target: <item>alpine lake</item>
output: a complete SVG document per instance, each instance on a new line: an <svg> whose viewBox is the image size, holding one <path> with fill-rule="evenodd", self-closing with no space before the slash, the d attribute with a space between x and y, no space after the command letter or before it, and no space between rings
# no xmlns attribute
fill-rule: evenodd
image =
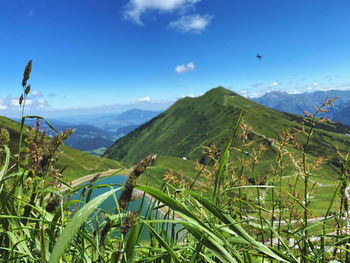
<svg viewBox="0 0 350 263"><path fill-rule="evenodd" d="M116 215L117 209L116 201L118 200L124 188L122 187L126 181L128 177L124 175L116 175L104 178L100 178L94 183L92 187L87 188L83 198L81 196L84 186L88 186L90 182L86 182L79 186L82 188L72 195L71 200L78 200L85 201L88 196L91 201L96 197L112 189L120 188L115 194L115 199L113 195L107 198L98 208L94 213L90 215L88 220L86 223L92 226L92 228L96 228L97 224L101 223L105 214ZM141 194L140 192L138 200L130 201L126 210L135 212L141 210L140 217L143 219L169 219L169 217L165 217L165 213L158 208L156 203L149 196ZM170 237L173 233L178 233L175 238L178 240L183 236L183 231L178 231L183 228L181 224L163 223L157 223L152 226L157 230L163 229L163 234L161 235ZM143 223L140 226L141 231L140 236L140 240L149 241L151 236L149 230ZM121 232L117 228L112 234L119 238ZM71 211L74 209L75 205L70 206ZM164 230L164 229L166 229L166 234ZM78 205L78 210L79 208L79 202ZM82 207L81 203L80 207Z"/></svg>

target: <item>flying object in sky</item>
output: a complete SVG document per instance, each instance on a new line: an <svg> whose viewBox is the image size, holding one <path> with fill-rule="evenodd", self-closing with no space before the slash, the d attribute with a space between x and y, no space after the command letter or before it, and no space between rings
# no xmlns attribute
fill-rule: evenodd
<svg viewBox="0 0 350 263"><path fill-rule="evenodd" d="M263 56L259 55L259 52L256 56L259 60L260 61L262 57Z"/></svg>

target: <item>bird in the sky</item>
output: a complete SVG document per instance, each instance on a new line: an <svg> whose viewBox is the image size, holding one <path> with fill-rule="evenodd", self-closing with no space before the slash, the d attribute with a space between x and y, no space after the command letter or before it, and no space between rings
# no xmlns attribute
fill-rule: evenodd
<svg viewBox="0 0 350 263"><path fill-rule="evenodd" d="M260 56L258 52L256 56L259 60L260 61L262 57L261 54Z"/></svg>

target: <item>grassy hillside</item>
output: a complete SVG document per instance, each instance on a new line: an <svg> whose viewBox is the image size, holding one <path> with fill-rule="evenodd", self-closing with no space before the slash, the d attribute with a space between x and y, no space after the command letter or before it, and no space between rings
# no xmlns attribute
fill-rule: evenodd
<svg viewBox="0 0 350 263"><path fill-rule="evenodd" d="M184 98L179 100L167 110L153 119L117 141L103 156L122 161L135 163L146 155L152 153L177 157L186 157L193 160L200 160L203 156L201 146L208 146L213 143L222 151L228 142L241 109L246 104L246 108L243 117L244 122L250 127L249 138L267 146L269 151L265 154L265 159L271 159L275 154L274 147L271 147L271 141L277 138L282 128L287 129L300 128L302 117L297 115L280 112L266 107L244 98L222 87L218 87L197 98ZM343 135L349 132L349 127L341 124L323 124L318 124L308 151L312 156L326 155L332 162L336 163L336 144L340 149L345 150L350 147L350 137ZM233 144L239 146L240 140L238 135Z"/></svg>
<svg viewBox="0 0 350 263"><path fill-rule="evenodd" d="M209 174L213 168L213 161L208 154L203 153L203 146L216 145L219 153L224 151L232 135L235 123L241 110L245 104L243 122L248 130L244 143L241 128L233 141L233 146L239 150L230 149L230 163L225 179L228 185L235 184L242 185L253 184L276 185L276 178L281 178L279 183L284 186L293 189L298 193L303 193L304 182L300 173L305 174L302 170L303 160L302 148L306 144L307 136L295 131L301 128L302 116L280 112L261 105L240 96L226 89L220 87L209 91L201 97L181 99L166 111L119 140L105 153L107 157L128 162L136 162L151 153L157 153L159 157L140 179L140 183L149 185L158 188L167 181L179 188L188 188L196 178L199 172L197 163L207 163L209 171L199 176L192 189L197 192L208 194L212 192L214 174ZM335 180L338 180L341 173L341 161L337 152L336 147L343 153L347 153L350 148L350 137L344 134L349 133L349 127L341 124L331 124L324 122L318 122L314 128L314 132L306 149L307 156L305 162L308 167L323 161L319 156L326 157L324 164L318 169L310 169L308 175L309 187L312 191L313 202L309 205L315 215L320 216L325 213L332 195L336 189ZM282 156L277 166L276 159L279 155L278 144L281 140L279 136L282 129L289 129L293 132L297 144L290 142L281 150ZM266 207L270 209L273 202L271 198L271 189L265 189L263 194ZM260 145L267 149L258 161L254 161L254 151L257 152ZM246 198L257 199L257 192L249 190L240 192L245 192ZM279 167L282 169L274 173L272 167ZM309 131L310 124L304 128Z"/></svg>
<svg viewBox="0 0 350 263"><path fill-rule="evenodd" d="M64 167L65 169L63 173L64 178L63 179L67 182L89 174L111 169L118 169L122 167L120 163L116 161L91 155L88 154L64 145L60 147L61 153L59 160L56 163L56 168L62 170ZM11 152L17 153L18 149L19 136L20 124L16 122L5 117L0 117L0 127L5 128L9 131L11 140L10 145Z"/></svg>
<svg viewBox="0 0 350 263"><path fill-rule="evenodd" d="M161 155L166 155L180 157L186 157L195 160L201 158L201 145L207 145L216 141L221 141L226 143L231 133L235 118L241 110L234 107L222 107L224 100L224 95L230 94L230 91L223 89L217 89L208 92L206 95L198 98L184 98L179 100L170 108L153 119L130 133L116 142L104 155L117 160L123 160L134 163L149 153L157 153Z"/></svg>

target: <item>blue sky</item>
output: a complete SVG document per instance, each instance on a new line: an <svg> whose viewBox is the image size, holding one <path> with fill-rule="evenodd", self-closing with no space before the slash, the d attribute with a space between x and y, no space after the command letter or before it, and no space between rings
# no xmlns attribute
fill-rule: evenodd
<svg viewBox="0 0 350 263"><path fill-rule="evenodd" d="M318 89L350 89L350 0L214 0L62 0L58 1L44 0L3 0L0 11L0 115L7 114L17 106L16 101L21 92L21 80L24 68L29 59L33 59L33 67L30 82L33 92L27 109L39 111L61 109L99 107L103 105L147 103L159 107L184 96L197 96L214 87L221 85L247 96L257 96L269 90L283 90L291 92L300 92ZM256 57L257 52L263 56L260 62Z"/></svg>

